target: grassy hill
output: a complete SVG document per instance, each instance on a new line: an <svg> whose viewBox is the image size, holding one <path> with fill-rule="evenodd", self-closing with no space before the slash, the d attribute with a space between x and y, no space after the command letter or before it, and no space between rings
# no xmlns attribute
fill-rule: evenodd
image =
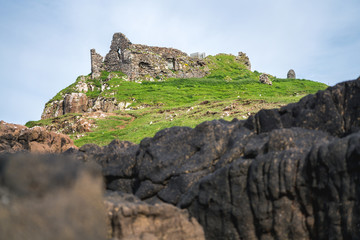
<svg viewBox="0 0 360 240"><path fill-rule="evenodd" d="M101 78L93 80L88 76L85 80L95 86L92 90L86 93L88 97L95 98L99 96L115 98L119 101L131 102L130 110L116 112L107 114L102 118L93 118L87 115L96 127L92 128L92 132L80 133L75 132L70 135L78 146L88 143L95 143L101 145L107 144L114 139L126 140L138 143L145 137L151 137L159 130L174 126L186 126L193 127L204 121L222 118L229 121L235 118L244 119L263 108L276 108L298 100L304 96L326 88L325 84L307 80L293 79L279 79L270 75L273 85L261 84L258 80L261 73L247 70L245 66L238 62L233 55L220 54L215 56L208 56L205 60L209 69L209 73L205 78L193 79L174 79L132 82L124 80L124 75L120 72L111 73L103 72ZM74 118L84 117L84 114L68 114L57 118L27 122L27 126L31 127L36 125L47 126ZM64 94L76 91L75 86L77 82L64 89L48 102L61 99ZM108 87L101 92L101 83L109 78L109 74L115 76L106 82Z"/></svg>

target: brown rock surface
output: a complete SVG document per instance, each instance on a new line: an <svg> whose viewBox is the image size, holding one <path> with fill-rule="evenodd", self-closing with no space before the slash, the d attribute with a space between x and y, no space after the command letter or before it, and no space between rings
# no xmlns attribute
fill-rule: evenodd
<svg viewBox="0 0 360 240"><path fill-rule="evenodd" d="M69 113L77 113L86 112L88 108L88 100L87 96L83 93L72 93L70 94L66 94L64 98L64 114Z"/></svg>
<svg viewBox="0 0 360 240"><path fill-rule="evenodd" d="M26 151L40 153L58 153L63 152L70 148L76 148L72 140L68 136L61 134L50 132L41 127L28 128L22 125L12 124L7 123L3 121L0 121L0 152L9 152Z"/></svg>
<svg viewBox="0 0 360 240"><path fill-rule="evenodd" d="M0 156L0 239L23 240L46 240L50 239L55 240L73 239L82 240L98 240L105 239L106 233L106 219L104 207L102 203L103 183L99 169L89 165L84 165L66 158L61 158L51 155L38 155L9 154Z"/></svg>
<svg viewBox="0 0 360 240"><path fill-rule="evenodd" d="M205 240L203 229L196 219L189 216L186 210L182 210L169 204L162 203L151 205L141 201L133 195L119 192L112 192L108 191L105 197L105 205L108 216L108 238L127 240L149 240L147 239L165 240L169 239L174 240Z"/></svg>

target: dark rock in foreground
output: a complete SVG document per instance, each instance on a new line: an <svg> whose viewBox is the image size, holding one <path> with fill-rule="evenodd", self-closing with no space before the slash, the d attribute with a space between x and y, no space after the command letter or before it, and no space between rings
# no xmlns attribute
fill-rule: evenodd
<svg viewBox="0 0 360 240"><path fill-rule="evenodd" d="M291 147L277 143L278 148L264 154L260 154L253 158L238 158L230 164L203 178L193 186L179 204L183 208L188 208L191 214L197 218L204 228L207 239L350 239L360 239L360 214L359 210L360 194L359 182L360 168L360 132L341 139L335 139L329 142L328 139L323 139L321 145L308 148ZM270 140L269 145L273 144Z"/></svg>
<svg viewBox="0 0 360 240"><path fill-rule="evenodd" d="M280 109L263 110L245 121L234 120L230 122L216 120L202 123L193 129L185 127L175 127L158 132L153 138L146 138L139 145L116 141L102 148L92 145L85 145L75 154L77 158L84 160L93 158L101 165L108 189L133 194L150 203L164 202L188 209L191 215L197 218L203 227L207 239L360 239L359 177L360 173L360 79L340 84L302 99L297 103L288 105Z"/></svg>

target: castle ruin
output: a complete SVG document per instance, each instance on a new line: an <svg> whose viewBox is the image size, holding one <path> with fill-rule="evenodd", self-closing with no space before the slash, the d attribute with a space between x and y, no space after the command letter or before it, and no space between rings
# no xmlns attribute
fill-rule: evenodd
<svg viewBox="0 0 360 240"><path fill-rule="evenodd" d="M121 71L127 75L129 80L158 78L159 79L171 77L182 78L200 78L205 76L208 70L204 61L198 58L190 57L185 53L177 49L161 47L155 47L138 44L132 44L128 38L123 33L114 33L110 49L104 59L100 54L96 53L95 49L91 49L91 78L98 78L102 71Z"/></svg>

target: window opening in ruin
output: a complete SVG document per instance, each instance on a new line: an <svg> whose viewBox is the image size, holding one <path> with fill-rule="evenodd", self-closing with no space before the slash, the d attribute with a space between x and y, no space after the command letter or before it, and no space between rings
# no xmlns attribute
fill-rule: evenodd
<svg viewBox="0 0 360 240"><path fill-rule="evenodd" d="M151 67L149 63L145 62L140 62L139 65L140 68L145 69L150 69Z"/></svg>
<svg viewBox="0 0 360 240"><path fill-rule="evenodd" d="M117 50L118 56L118 57L121 63L123 60L123 58L121 53L121 49L120 48Z"/></svg>
<svg viewBox="0 0 360 240"><path fill-rule="evenodd" d="M168 68L168 69L173 70L175 70L175 59L173 58L167 58Z"/></svg>

